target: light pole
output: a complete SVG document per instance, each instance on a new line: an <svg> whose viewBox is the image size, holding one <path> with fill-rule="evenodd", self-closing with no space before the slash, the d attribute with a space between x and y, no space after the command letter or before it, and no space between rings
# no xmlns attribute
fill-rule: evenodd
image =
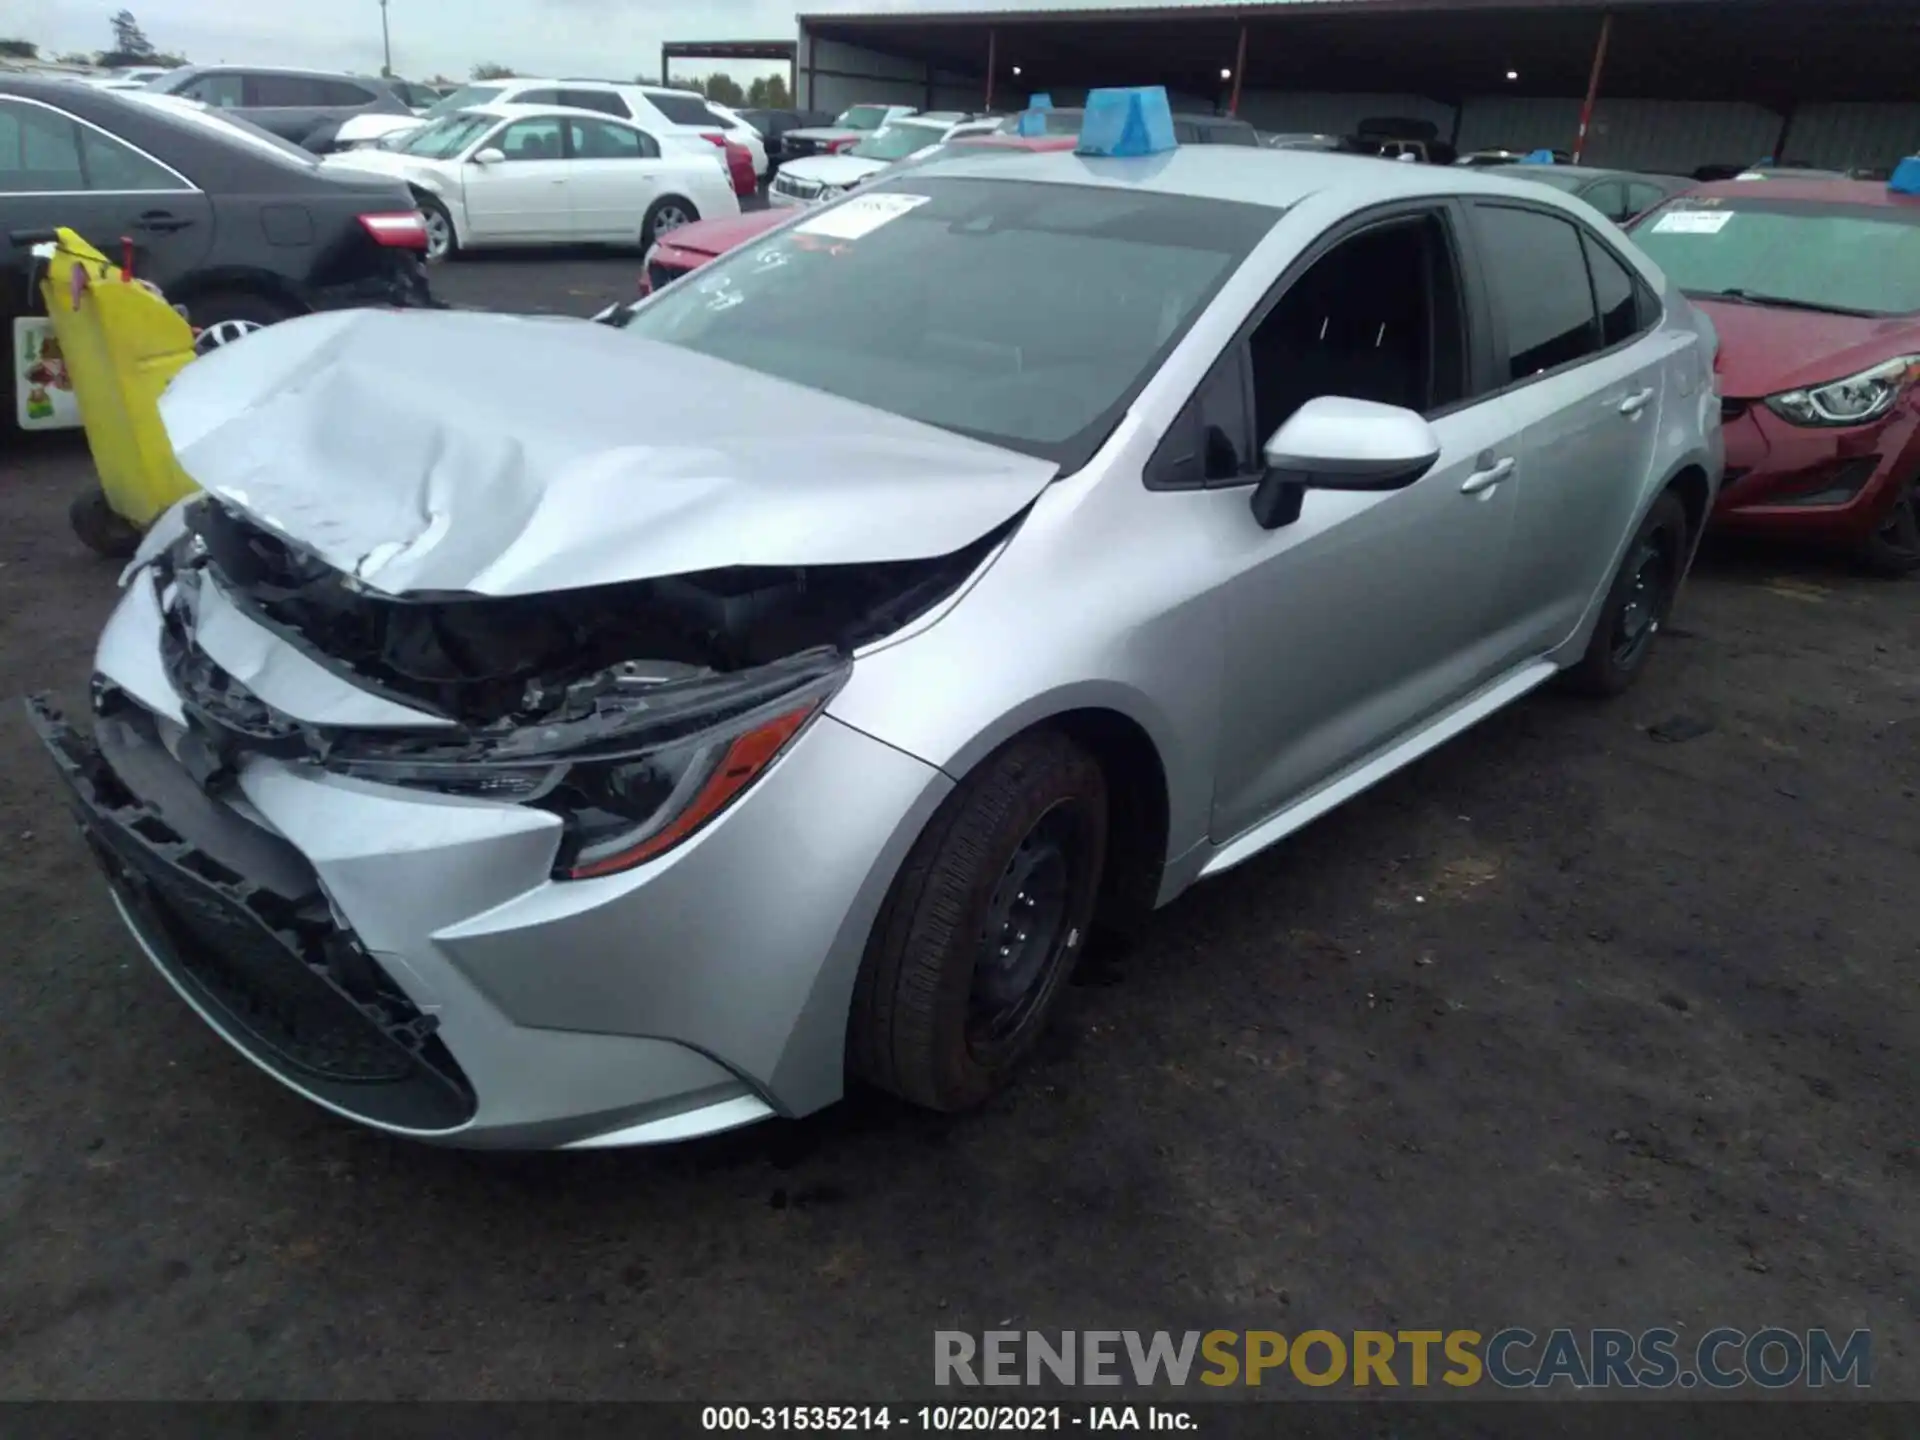
<svg viewBox="0 0 1920 1440"><path fill-rule="evenodd" d="M381 17L384 62L382 75L390 77L392 73L390 40L387 15L388 5L388 0L379 0Z"/></svg>

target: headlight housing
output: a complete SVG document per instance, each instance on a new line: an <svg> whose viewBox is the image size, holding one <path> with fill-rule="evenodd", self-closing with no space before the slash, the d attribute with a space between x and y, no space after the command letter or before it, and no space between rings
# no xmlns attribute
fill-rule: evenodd
<svg viewBox="0 0 1920 1440"><path fill-rule="evenodd" d="M448 741L426 736L397 745L388 739L369 751L341 745L325 761L330 770L379 783L536 806L561 816L565 828L553 872L556 879L588 879L619 873L661 856L701 830L758 780L832 697L850 670L842 654L823 648L747 671L662 679L620 669L571 688L563 719L530 724L487 737Z"/></svg>
<svg viewBox="0 0 1920 1440"><path fill-rule="evenodd" d="M1795 425L1827 428L1861 425L1885 415L1920 376L1920 356L1900 356L1858 374L1829 384L1785 392L1766 399L1765 404L1777 415Z"/></svg>
<svg viewBox="0 0 1920 1440"><path fill-rule="evenodd" d="M837 199L845 195L850 187L842 185L822 185L817 197L822 202Z"/></svg>

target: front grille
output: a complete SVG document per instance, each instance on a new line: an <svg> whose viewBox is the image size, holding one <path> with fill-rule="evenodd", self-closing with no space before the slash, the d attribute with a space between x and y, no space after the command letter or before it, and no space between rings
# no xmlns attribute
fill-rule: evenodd
<svg viewBox="0 0 1920 1440"><path fill-rule="evenodd" d="M657 262L647 264L646 270L649 292L655 293L688 272L684 269Z"/></svg>
<svg viewBox="0 0 1920 1440"><path fill-rule="evenodd" d="M435 1032L438 1021L423 1014L335 917L309 866L300 885L258 883L192 840L124 782L97 745L81 737L44 706L35 706L34 721L62 773L84 837L158 965L255 1061L309 1095L376 1122L427 1132L454 1129L471 1118L476 1107L471 1084ZM119 725L120 742L140 747L142 765L164 764L153 752L163 749L150 717L100 683L100 724ZM230 853L235 829L258 829L209 799L227 832L226 848ZM277 865L284 872L290 847L270 836Z"/></svg>
<svg viewBox="0 0 1920 1440"><path fill-rule="evenodd" d="M773 189L784 195L801 200L811 200L818 197L823 187L820 182L792 176L783 173L775 179Z"/></svg>

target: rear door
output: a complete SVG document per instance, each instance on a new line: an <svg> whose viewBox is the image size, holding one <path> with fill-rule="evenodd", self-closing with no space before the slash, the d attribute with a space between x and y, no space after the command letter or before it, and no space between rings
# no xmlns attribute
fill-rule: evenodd
<svg viewBox="0 0 1920 1440"><path fill-rule="evenodd" d="M1507 381L1502 402L1525 428L1517 487L1518 510L1498 607L1528 653L1546 653L1569 638L1612 568L1614 551L1631 523L1656 453L1665 351L1652 325L1659 310L1626 263L1593 233L1562 212L1504 201L1475 203L1472 214L1496 317L1497 360Z"/></svg>
<svg viewBox="0 0 1920 1440"><path fill-rule="evenodd" d="M568 150L568 187L576 237L585 240L634 243L639 239L646 211L659 191L662 170L661 147L653 137L627 124L584 117L570 117L566 123Z"/></svg>
<svg viewBox="0 0 1920 1440"><path fill-rule="evenodd" d="M499 149L506 158L489 165L474 163L463 165L465 202L469 221L469 243L477 245L565 242L575 238L569 181L571 163L566 159L564 125L560 116L539 116L511 121L479 147Z"/></svg>

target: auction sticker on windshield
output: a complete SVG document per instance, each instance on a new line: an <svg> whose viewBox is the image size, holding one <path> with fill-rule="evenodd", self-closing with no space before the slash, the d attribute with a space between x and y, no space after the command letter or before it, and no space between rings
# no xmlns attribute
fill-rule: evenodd
<svg viewBox="0 0 1920 1440"><path fill-rule="evenodd" d="M1653 227L1655 233L1718 234L1734 217L1734 213L1729 211L1677 210L1668 213L1660 218Z"/></svg>
<svg viewBox="0 0 1920 1440"><path fill-rule="evenodd" d="M894 193L880 193L852 197L795 227L795 234L814 235L843 240L857 240L929 201L931 196Z"/></svg>

